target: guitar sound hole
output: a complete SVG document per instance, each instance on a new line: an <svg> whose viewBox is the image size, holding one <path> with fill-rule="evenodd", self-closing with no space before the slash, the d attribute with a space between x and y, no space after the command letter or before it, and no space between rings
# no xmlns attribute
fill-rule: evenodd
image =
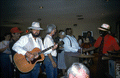
<svg viewBox="0 0 120 78"><path fill-rule="evenodd" d="M39 57L35 59L32 61L31 62L33 65L37 60L41 59L41 56L39 56Z"/></svg>

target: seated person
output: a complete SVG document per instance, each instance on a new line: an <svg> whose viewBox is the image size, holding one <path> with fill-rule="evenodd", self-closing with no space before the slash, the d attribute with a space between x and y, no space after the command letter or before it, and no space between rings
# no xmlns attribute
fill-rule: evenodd
<svg viewBox="0 0 120 78"><path fill-rule="evenodd" d="M81 44L81 47L84 49L92 47L92 45L89 40L89 38L85 38L84 41L85 42ZM87 56L89 53L90 52L87 52Z"/></svg>
<svg viewBox="0 0 120 78"><path fill-rule="evenodd" d="M89 76L90 74L89 70L84 64L80 63L73 63L71 67L67 70L67 74L68 78L91 78Z"/></svg>
<svg viewBox="0 0 120 78"><path fill-rule="evenodd" d="M89 40L92 45L93 46L95 42L95 40L91 34L91 31L88 31L87 34L87 38L89 38Z"/></svg>
<svg viewBox="0 0 120 78"><path fill-rule="evenodd" d="M84 41L85 42L81 44L81 47L84 49L92 47L92 43L91 45L89 38L85 38ZM82 58L84 59L81 59L83 63L88 65L89 67L89 64L92 64L92 59L90 58L89 60L88 58L86 59ZM92 51L89 51L84 54L86 55L90 55L91 53L90 52ZM88 62L87 63L87 61L88 61Z"/></svg>

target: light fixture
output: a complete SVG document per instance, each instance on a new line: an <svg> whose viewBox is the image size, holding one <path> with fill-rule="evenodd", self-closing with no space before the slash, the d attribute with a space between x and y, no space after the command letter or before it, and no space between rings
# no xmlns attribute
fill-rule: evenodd
<svg viewBox="0 0 120 78"><path fill-rule="evenodd" d="M75 15L78 17L82 17L84 15Z"/></svg>
<svg viewBox="0 0 120 78"><path fill-rule="evenodd" d="M85 18L78 18L78 20L83 20Z"/></svg>
<svg viewBox="0 0 120 78"><path fill-rule="evenodd" d="M39 9L43 9L43 6L40 6Z"/></svg>

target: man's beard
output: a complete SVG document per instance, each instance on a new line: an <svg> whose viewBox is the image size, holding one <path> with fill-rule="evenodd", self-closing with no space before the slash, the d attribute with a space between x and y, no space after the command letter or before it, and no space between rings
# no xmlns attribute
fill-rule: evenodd
<svg viewBox="0 0 120 78"><path fill-rule="evenodd" d="M39 34L35 35L35 34L32 33L34 32L31 32L33 37L39 37L40 35L40 31Z"/></svg>

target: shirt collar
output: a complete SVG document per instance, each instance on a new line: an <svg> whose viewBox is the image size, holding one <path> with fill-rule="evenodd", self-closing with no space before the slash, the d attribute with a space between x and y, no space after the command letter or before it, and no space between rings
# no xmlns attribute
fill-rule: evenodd
<svg viewBox="0 0 120 78"><path fill-rule="evenodd" d="M29 37L32 38L33 38L32 34L30 32Z"/></svg>
<svg viewBox="0 0 120 78"><path fill-rule="evenodd" d="M53 37L48 34L47 35L47 36L51 38Z"/></svg>

